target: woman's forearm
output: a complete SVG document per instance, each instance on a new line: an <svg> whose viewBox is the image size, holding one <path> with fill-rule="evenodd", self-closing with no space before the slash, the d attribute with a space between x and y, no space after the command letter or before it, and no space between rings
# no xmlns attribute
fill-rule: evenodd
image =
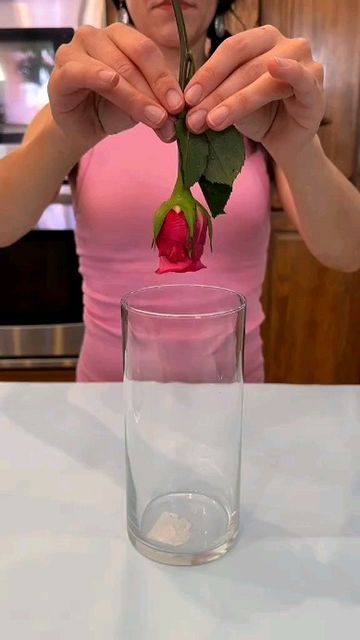
<svg viewBox="0 0 360 640"><path fill-rule="evenodd" d="M360 195L357 190L333 164L324 152L317 136L313 142L300 153L286 162L282 168L277 167L277 183L284 208L294 221L311 252L326 266L345 271L354 271L360 268Z"/></svg>
<svg viewBox="0 0 360 640"><path fill-rule="evenodd" d="M37 222L45 209L53 200L62 184L64 178L81 156L81 150L69 145L49 114L41 119L41 123L20 147L0 161L0 246L6 246L14 242L31 229Z"/></svg>

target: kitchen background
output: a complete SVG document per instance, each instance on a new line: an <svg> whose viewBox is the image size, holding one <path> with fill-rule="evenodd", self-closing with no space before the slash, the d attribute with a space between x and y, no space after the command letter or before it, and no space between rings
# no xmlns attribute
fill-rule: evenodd
<svg viewBox="0 0 360 640"><path fill-rule="evenodd" d="M267 274L263 296L266 318L263 329L267 381L290 383L360 383L360 273L343 274L322 267L308 252L298 234L282 212L275 191L273 195L272 235ZM65 181L58 198L44 213L36 228L11 247L0 249L0 380L73 380L83 331L82 322L81 282L79 274L73 236L75 222L68 185ZM285 35L310 37L313 46L314 56L326 66L327 113L320 134L328 156L360 188L360 0L246 0L236 0L233 5L235 13L241 15L241 22L232 14L227 23L232 32L266 23L275 24ZM20 142L26 125L47 100L46 87L57 46L69 40L74 29L81 24L104 25L106 21L106 0L0 0L0 158Z"/></svg>

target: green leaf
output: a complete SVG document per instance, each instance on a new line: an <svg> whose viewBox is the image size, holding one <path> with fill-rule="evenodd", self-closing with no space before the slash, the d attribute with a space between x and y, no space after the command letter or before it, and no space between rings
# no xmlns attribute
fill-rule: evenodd
<svg viewBox="0 0 360 640"><path fill-rule="evenodd" d="M207 165L209 153L209 146L207 138L205 134L195 135L188 130L184 118L178 118L176 124L176 128L181 158L181 167L184 186L188 189L196 183L204 172Z"/></svg>
<svg viewBox="0 0 360 640"><path fill-rule="evenodd" d="M243 139L235 127L231 126L225 130L220 132L209 130L205 133L209 144L209 154L206 168L204 175L209 182L225 184L231 186L242 168L245 160L245 151Z"/></svg>
<svg viewBox="0 0 360 640"><path fill-rule="evenodd" d="M154 216L153 232L154 236L153 241L153 245L154 245L163 225L167 215L172 207L171 201L167 201L162 204L156 212Z"/></svg>
<svg viewBox="0 0 360 640"><path fill-rule="evenodd" d="M201 188L206 201L210 209L211 213L214 218L220 214L224 213L224 209L230 197L232 191L232 187L226 184L214 183L209 181L203 176L199 179L199 184Z"/></svg>

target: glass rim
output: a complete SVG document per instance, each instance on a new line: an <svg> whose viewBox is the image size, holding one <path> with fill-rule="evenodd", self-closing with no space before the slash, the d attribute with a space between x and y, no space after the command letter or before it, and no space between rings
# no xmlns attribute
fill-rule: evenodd
<svg viewBox="0 0 360 640"><path fill-rule="evenodd" d="M183 284L170 284L146 286L141 288L130 291L121 299L121 309L137 313L145 316L162 318L185 319L210 318L221 317L238 313L245 310L247 302L245 296L231 289L214 285L185 283ZM233 307L223 311L205 312L178 313L172 312L158 312L137 308L129 302L129 298L134 295L155 290L163 290L172 288L201 289L219 291L230 294L237 298L238 304Z"/></svg>

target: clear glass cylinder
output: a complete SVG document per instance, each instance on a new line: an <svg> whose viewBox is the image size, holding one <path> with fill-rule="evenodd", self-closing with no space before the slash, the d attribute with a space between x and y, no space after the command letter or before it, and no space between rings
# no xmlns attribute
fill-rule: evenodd
<svg viewBox="0 0 360 640"><path fill-rule="evenodd" d="M127 295L122 301L127 484L127 512L128 534L133 545L145 556L167 564L184 565L200 564L217 558L226 553L234 544L239 531L240 471L243 380L243 356L246 302L244 297L232 291L216 287L196 285L166 285L138 290Z"/></svg>

